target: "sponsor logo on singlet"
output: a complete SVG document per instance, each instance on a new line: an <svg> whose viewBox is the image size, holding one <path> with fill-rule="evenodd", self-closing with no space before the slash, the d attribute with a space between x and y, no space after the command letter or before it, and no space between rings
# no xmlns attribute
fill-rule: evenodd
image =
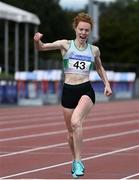
<svg viewBox="0 0 139 180"><path fill-rule="evenodd" d="M69 59L77 60L82 61L91 61L91 57L89 56L83 55L79 55L73 52L69 55Z"/></svg>

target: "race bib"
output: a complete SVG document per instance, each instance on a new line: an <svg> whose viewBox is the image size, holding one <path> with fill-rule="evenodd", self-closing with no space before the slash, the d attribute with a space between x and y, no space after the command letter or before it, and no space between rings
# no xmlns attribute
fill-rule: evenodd
<svg viewBox="0 0 139 180"><path fill-rule="evenodd" d="M73 70L76 71L89 71L91 63L92 62L87 61L83 61L79 60L69 59L69 63L68 68Z"/></svg>

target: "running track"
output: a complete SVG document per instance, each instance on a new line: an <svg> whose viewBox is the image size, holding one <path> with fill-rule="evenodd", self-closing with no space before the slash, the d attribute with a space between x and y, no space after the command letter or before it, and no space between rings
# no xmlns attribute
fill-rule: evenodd
<svg viewBox="0 0 139 180"><path fill-rule="evenodd" d="M9 108L5 107L0 109L0 179L72 179L70 172L71 160L71 156L67 142L66 136L67 132L65 128L61 107L59 106L45 106L41 107L15 107ZM95 105L88 117L84 123L84 140L83 144L82 155L86 168L86 175L80 179L139 179L139 100L135 100L133 101L103 103L99 103Z"/></svg>

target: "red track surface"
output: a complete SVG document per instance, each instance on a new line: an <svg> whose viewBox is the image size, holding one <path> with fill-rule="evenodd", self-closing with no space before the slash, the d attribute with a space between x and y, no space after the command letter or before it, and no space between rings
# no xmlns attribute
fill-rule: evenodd
<svg viewBox="0 0 139 180"><path fill-rule="evenodd" d="M70 172L71 166L71 156L67 142L66 136L67 132L65 128L61 107L59 106L45 106L43 107L26 107L4 108L0 108L0 179L72 179ZM82 155L86 168L86 172L84 177L80 179L135 179L139 179L139 101L124 101L126 102L97 103L84 123L84 139Z"/></svg>

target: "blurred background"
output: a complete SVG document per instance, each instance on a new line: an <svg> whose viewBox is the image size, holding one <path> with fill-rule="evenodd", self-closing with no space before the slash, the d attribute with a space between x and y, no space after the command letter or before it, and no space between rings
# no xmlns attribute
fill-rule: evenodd
<svg viewBox="0 0 139 180"><path fill-rule="evenodd" d="M98 102L133 99L139 98L139 33L139 0L75 0L26 0L22 1L14 0L2 0L0 3L0 105L36 105L59 104L60 100L63 81L62 60L60 51L37 52L34 47L33 40L34 33L38 31L44 34L42 41L45 42L52 42L59 39L74 39L75 35L72 26L73 17L78 13L83 11L90 14L94 20L94 29L89 39L89 43L99 46L101 53L101 57L103 65L106 71L113 90L113 94L110 98L103 96L103 84L96 72L94 67L90 75L90 79L96 92L96 98Z"/></svg>

